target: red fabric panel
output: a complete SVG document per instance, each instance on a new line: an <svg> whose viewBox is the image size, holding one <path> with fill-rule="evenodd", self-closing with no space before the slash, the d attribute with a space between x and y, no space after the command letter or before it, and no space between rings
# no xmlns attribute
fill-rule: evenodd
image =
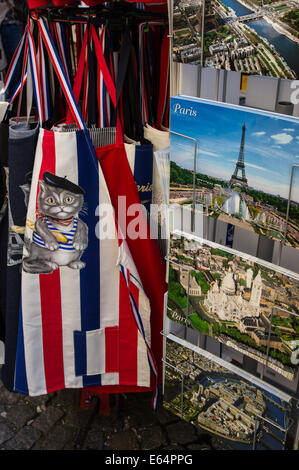
<svg viewBox="0 0 299 470"><path fill-rule="evenodd" d="M130 301L127 286L124 277L120 271L119 300L119 329L120 333L119 340L119 383L122 384L137 386L137 348L138 334L136 325L132 315Z"/></svg>
<svg viewBox="0 0 299 470"><path fill-rule="evenodd" d="M60 270L56 270L49 274L39 274L42 322L43 340L43 348L45 375L46 384L48 393L55 390L65 388L63 361L62 315L61 308L61 297L60 274ZM43 143L42 144L43 158L39 178L42 179L44 171L49 171L55 174L55 137L53 132L48 131L44 131Z"/></svg>
<svg viewBox="0 0 299 470"><path fill-rule="evenodd" d="M160 333L163 328L163 317L164 295L167 290L166 275L165 266L160 253L156 240L150 238L150 230L145 218L144 223L146 227L147 238L138 238L132 241L128 236L126 239L128 245L142 283L144 290L150 301L151 309L151 321L152 341L151 346L156 362L158 370L158 381L161 382L162 374L162 336ZM123 214L118 214L118 196L126 196L126 209L132 205L140 203L139 195L127 158L124 145L112 145L96 149L97 156L99 160L108 188L112 204L114 208L117 222ZM127 216L126 227L133 220L135 216Z"/></svg>
<svg viewBox="0 0 299 470"><path fill-rule="evenodd" d="M65 388L63 361L63 349L62 326L61 297L60 292L60 273L58 269L49 274L40 274L40 284L41 304L42 320L44 365L47 390L48 393ZM51 292L51 297L48 293Z"/></svg>

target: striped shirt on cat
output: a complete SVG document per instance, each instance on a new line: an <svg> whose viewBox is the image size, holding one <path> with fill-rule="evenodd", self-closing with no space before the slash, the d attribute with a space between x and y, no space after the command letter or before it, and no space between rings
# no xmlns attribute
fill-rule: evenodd
<svg viewBox="0 0 299 470"><path fill-rule="evenodd" d="M47 217L45 217L44 220L46 223L48 228L53 234L57 240L59 246L59 250L75 251L75 249L73 245L73 241L75 233L77 228L78 218L74 217L73 222L73 226L71 230L67 232L59 230L55 227L53 225ZM32 241L39 246L46 248L46 246L43 240L35 230L33 233ZM58 239L59 235L62 235L67 241L62 242Z"/></svg>

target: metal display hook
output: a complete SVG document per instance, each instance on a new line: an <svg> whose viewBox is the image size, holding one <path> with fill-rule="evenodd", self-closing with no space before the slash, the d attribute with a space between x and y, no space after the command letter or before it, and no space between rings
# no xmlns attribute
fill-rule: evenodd
<svg viewBox="0 0 299 470"><path fill-rule="evenodd" d="M295 168L299 168L299 164L293 164L291 168L291 173L288 198L287 210L286 214L285 227L283 239L280 244L280 246L278 258L278 265L280 265L283 246L285 246L286 236L287 238L288 227L289 215L290 211L291 199L292 188L293 186L294 172Z"/></svg>

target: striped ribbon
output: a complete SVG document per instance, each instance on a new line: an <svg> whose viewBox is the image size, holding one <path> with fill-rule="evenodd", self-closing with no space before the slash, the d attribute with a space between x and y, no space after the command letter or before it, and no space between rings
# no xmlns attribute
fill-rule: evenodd
<svg viewBox="0 0 299 470"><path fill-rule="evenodd" d="M159 395L158 390L158 381L157 383L158 374L155 359L146 339L145 333L140 313L130 289L129 281L131 280L130 272L127 268L120 264L121 271L127 284L132 310L136 324L145 342L147 349L147 353L150 366L152 372L155 377L155 389L153 398L152 402L154 410L156 411L158 406L158 399Z"/></svg>
<svg viewBox="0 0 299 470"><path fill-rule="evenodd" d="M27 72L26 72L23 77L23 80L21 79L18 84L9 102L9 104L12 104L16 98L19 94L21 90L21 89L25 84L27 81Z"/></svg>
<svg viewBox="0 0 299 470"><path fill-rule="evenodd" d="M69 68L67 63L67 59L65 43L65 33L61 24L57 22L54 22L54 29L58 47L59 52L65 75L71 84L69 72Z"/></svg>
<svg viewBox="0 0 299 470"><path fill-rule="evenodd" d="M27 37L27 28L28 26L26 25L22 36L16 49L8 69L4 82L4 86L0 92L0 95L5 94L8 88L16 70L16 68L19 62L25 41Z"/></svg>
<svg viewBox="0 0 299 470"><path fill-rule="evenodd" d="M7 107L7 109L2 120L3 121L5 120L9 109L11 104L13 103L19 94L23 87L27 81L27 72L26 72L23 77L24 78L20 80L17 86L14 91Z"/></svg>
<svg viewBox="0 0 299 470"><path fill-rule="evenodd" d="M50 116L50 97L48 80L48 76L46 68L44 52L44 47L42 41L42 36L39 30L38 37L38 48L39 70L40 78L42 93L42 99L44 115L44 120L48 120Z"/></svg>
<svg viewBox="0 0 299 470"><path fill-rule="evenodd" d="M36 50L33 37L30 26L28 23L27 33L28 31L27 38L28 36L29 53L33 84L34 84L34 91L39 120L41 125L44 119L43 103L42 96L40 79L38 67Z"/></svg>
<svg viewBox="0 0 299 470"><path fill-rule="evenodd" d="M64 72L63 67L57 53L52 39L44 19L40 17L37 19L41 34L55 70L61 86L65 97L72 112L74 118L77 125L80 130L85 130L86 128L80 112L75 100L68 80Z"/></svg>

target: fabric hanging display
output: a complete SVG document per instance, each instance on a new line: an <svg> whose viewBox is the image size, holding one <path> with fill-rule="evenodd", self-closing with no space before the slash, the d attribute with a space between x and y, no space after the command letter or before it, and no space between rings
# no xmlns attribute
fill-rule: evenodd
<svg viewBox="0 0 299 470"><path fill-rule="evenodd" d="M155 364L155 357L161 357L160 331L161 327L161 300L166 289L164 266L154 240L146 240L148 254L148 273L141 261L137 241L133 244L120 240L118 231L112 239L99 239L97 235L99 201L112 204L115 210L116 199L133 191L132 203L140 203L136 186L128 162L124 147L119 139L116 144L98 149L96 154L73 96L45 22L40 17L38 24L46 47L76 124L80 130L68 132L50 131L40 128L31 183L31 188L28 206L23 259L21 303L13 390L24 394L39 395L63 388L99 386L112 392L149 390L156 388L159 367ZM43 116L35 51L31 33L28 28L32 73L39 116ZM116 105L116 93L103 61L103 54L94 29L93 34L106 84L112 99ZM113 181L104 163L103 151L113 165ZM151 329L159 314L160 320L159 332L152 336ZM155 287L149 285L148 274L155 272L157 283ZM114 184L124 177L126 171L124 193ZM116 223L112 220L115 232L119 225L118 216L116 211ZM116 169L122 176L117 178Z"/></svg>
<svg viewBox="0 0 299 470"><path fill-rule="evenodd" d="M10 236L10 226L15 226L12 221L11 212L8 195L9 187L9 166L14 165L15 151L18 155L20 164L24 163L24 168L30 167L30 159L33 161L34 153L31 152L31 146L26 139L24 143L26 148L29 152L27 156L23 159L19 152L16 148L19 147L19 141L14 147L14 139L15 135L9 139L9 123L7 117L8 109L20 92L21 86L21 82L16 88L11 99L7 102L4 101L0 103L1 120L0 129L0 144L1 148L0 165L0 280L0 340L5 342L10 327L6 325L6 316L7 306L11 308L10 301L14 303L19 301L17 293L20 288L20 278L18 269L9 270L8 263L8 257L11 256L11 261L10 266L14 265L13 259L16 253L22 251L22 245L23 241L22 236L15 233L16 238ZM16 50L6 75L3 88L0 92L3 96L9 88L12 77L20 64L21 53L24 48L26 33L24 33ZM18 306L15 304L10 319L13 318L17 321L12 321L13 328L17 331L18 313ZM13 285L8 286L12 294L11 296L6 292L11 273L16 282L16 292ZM16 207L16 218L21 222L24 203L20 207ZM15 179L15 167L13 167L11 177L13 182L11 187L14 187ZM7 361L9 362L13 355L7 354ZM26 61L26 53L24 53L24 64ZM18 170L20 176L22 173L22 168ZM20 192L16 197L17 201L20 196ZM22 83L26 82L27 74ZM20 225L23 226L24 218ZM11 348L15 353L15 347Z"/></svg>
<svg viewBox="0 0 299 470"><path fill-rule="evenodd" d="M154 150L153 139L145 138L145 128L148 124L141 116L143 96L138 88L139 78L151 69L151 79L160 75L161 65L154 62L159 42L167 30L163 21L156 21L149 35L143 35L142 46L146 52L145 69L139 60L138 25L143 18L112 21L92 16L89 22L83 7L76 22L76 9L71 10L75 23L66 15L66 22L62 21L63 12L43 17L42 10L32 14L17 50L8 78L13 75L15 64L23 57L22 75L14 97L26 98L27 118L20 118L20 105L17 120L10 126L11 135L17 143L19 135L35 138L31 172L15 158L16 173L12 172L11 202L22 196L23 207L11 224L7 217L6 224L18 231L24 239L22 259L18 259L18 278L6 285L18 284L20 289L10 307L12 313L10 323L6 307L5 363L1 377L7 389L34 397L65 388L78 388L88 393L105 394L154 391L153 406L157 407L158 387L162 379L162 339L164 295L167 290L165 267L157 241L153 238L144 207L149 211L152 200ZM160 100L150 90L151 124L159 137L164 132L155 130ZM30 198L25 200L25 185L30 186ZM11 289L6 289L7 300L11 298ZM21 174L26 184L18 184ZM35 124L34 113L40 124ZM124 144L124 133L129 143ZM17 191L23 185L23 193Z"/></svg>
<svg viewBox="0 0 299 470"><path fill-rule="evenodd" d="M9 390L13 390L15 360L16 354L16 342L18 327L18 321L20 305L21 283L21 272L20 268L22 261L26 215L36 146L38 131L38 124L28 125L26 123L20 123L15 125L11 125L9 129L8 153L8 235L6 269L6 310L10 314L6 316L5 329L5 363L2 369L2 379L4 383Z"/></svg>
<svg viewBox="0 0 299 470"><path fill-rule="evenodd" d="M3 114L0 125L0 146L1 150L0 155L0 282L0 341L5 341L5 322L6 300L6 268L7 246L8 222L8 210L7 187L7 176L8 154L8 123L2 121L4 115L6 111L7 106L3 107Z"/></svg>
<svg viewBox="0 0 299 470"><path fill-rule="evenodd" d="M137 82L136 69L132 45L128 28L126 28L124 35L124 39L120 55L120 59L117 85L116 89L117 95L117 102L120 101L122 112L124 133L130 138L136 141L126 145L127 154L132 172L139 192L140 201L150 213L150 206L152 202L152 186L153 164L153 147L152 143L144 140L143 128L139 106L140 98L137 93Z"/></svg>
<svg viewBox="0 0 299 470"><path fill-rule="evenodd" d="M53 1L47 0L28 0L28 5L30 9L49 7L54 5L58 7L71 6L78 3L78 0L51 0ZM104 0L87 0L83 2L88 6L93 7L98 6L104 3L108 3ZM161 5L159 4L167 3L166 1L158 0L140 0L142 1L138 3L158 4ZM135 3L137 3L132 0L126 0L129 2Z"/></svg>

